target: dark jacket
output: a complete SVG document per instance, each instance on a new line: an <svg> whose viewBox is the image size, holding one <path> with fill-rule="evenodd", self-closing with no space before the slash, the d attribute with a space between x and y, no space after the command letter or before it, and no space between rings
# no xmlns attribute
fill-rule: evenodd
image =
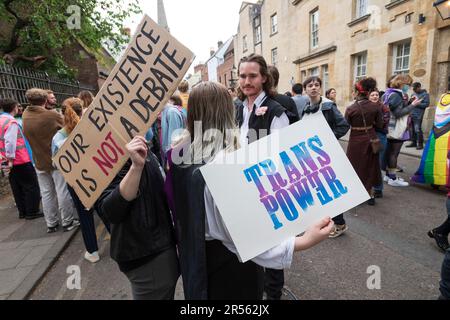
<svg viewBox="0 0 450 320"><path fill-rule="evenodd" d="M429 107L430 103L430 97L427 91L423 90L419 93L415 93L411 96L416 97L418 98L416 99L423 99L421 103L417 106L415 107L411 113L412 118L420 119L423 117L425 110Z"/></svg>
<svg viewBox="0 0 450 320"><path fill-rule="evenodd" d="M322 97L321 106L322 104L322 112L328 124L335 135L336 138L339 139L346 135L349 130L350 130L350 126L347 122L342 114L338 109L336 103L326 98ZM308 101L302 116L303 117L306 113L310 113L312 107L310 101ZM318 108L315 112L313 110L312 114L318 111Z"/></svg>
<svg viewBox="0 0 450 320"><path fill-rule="evenodd" d="M207 276L207 266L205 234L205 219L206 213L204 199L205 182L201 174L199 169L202 165L178 166L170 162L170 170L168 174L173 182L171 186L172 190L175 222L177 233L181 272L183 281L185 300L206 300L208 297L207 289L208 285Z"/></svg>
<svg viewBox="0 0 450 320"><path fill-rule="evenodd" d="M397 119L405 116L410 114L414 108L414 106L409 104L404 98L402 93L400 91L392 89L388 89L382 98L383 103L389 107L391 114L389 125L389 128L395 128L397 121Z"/></svg>
<svg viewBox="0 0 450 320"><path fill-rule="evenodd" d="M296 104L293 99L285 95L278 94L273 97L273 99L286 109L286 113L289 119L290 124L292 124L300 120Z"/></svg>
<svg viewBox="0 0 450 320"><path fill-rule="evenodd" d="M256 116L255 112L257 108L254 108L250 116L249 121L249 129L256 130L256 137L249 137L249 144L264 137L265 136L270 135L270 129L272 121L276 117L281 117L283 113L287 110L277 102L270 97L266 97L264 101L261 106L269 107L266 114L262 116ZM237 111L236 119L238 123L239 128L242 126L244 119L243 115L244 105L241 105Z"/></svg>
<svg viewBox="0 0 450 320"><path fill-rule="evenodd" d="M175 246L174 230L164 190L164 180L160 166L155 156L149 153L142 175L139 187L138 197L129 203L121 196L119 187L120 183L131 167L131 161L128 162L96 202L96 209L104 215L111 224L111 257L118 263L121 270L125 272L144 264L157 254Z"/></svg>

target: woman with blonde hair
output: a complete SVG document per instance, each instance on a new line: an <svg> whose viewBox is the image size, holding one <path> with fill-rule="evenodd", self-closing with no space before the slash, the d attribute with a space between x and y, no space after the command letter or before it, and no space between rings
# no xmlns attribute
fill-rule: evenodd
<svg viewBox="0 0 450 320"><path fill-rule="evenodd" d="M405 141L409 140L409 137L398 133L408 133L406 122L404 117L408 117L414 108L421 103L422 100L414 99L411 104L408 104L407 94L414 80L408 75L401 74L394 77L390 80L389 87L386 91L383 97L383 103L389 107L391 114L389 125L387 148L385 155L385 159L387 166L387 175L385 179L391 187L406 187L410 184L397 177L397 160L404 142ZM404 128L399 128L403 122L405 124Z"/></svg>
<svg viewBox="0 0 450 320"><path fill-rule="evenodd" d="M210 162L221 153L234 151L239 148L239 130L236 125L235 116L235 108L226 88L220 84L211 82L204 82L195 87L190 93L186 136L169 154L170 169L166 187L169 199L173 208L174 220L179 242L179 256L185 296L186 300L207 299L215 300L234 299L262 299L264 284L264 268L284 269L290 266L294 252L307 249L327 238L333 227L333 221L329 218L325 219L311 228L301 237L292 237L281 244L245 263L240 262L235 245L229 234L211 194L203 179L199 169L203 165ZM198 121L202 124L201 128L197 126Z"/></svg>
<svg viewBox="0 0 450 320"><path fill-rule="evenodd" d="M93 263L94 263L99 261L98 246L94 221L93 210L86 210L85 208L72 188L68 184L67 186L76 208L81 226L83 240L86 248L85 259ZM78 98L68 98L63 103L64 127L57 132L53 138L52 143L52 155L55 155L78 124L82 115L83 109L83 101ZM109 231L109 223L100 215L99 215L105 225L107 230Z"/></svg>
<svg viewBox="0 0 450 320"><path fill-rule="evenodd" d="M90 106L94 99L94 98L93 94L89 91L85 90L86 91L82 91L78 94L78 98L82 100L83 104L83 110L85 110Z"/></svg>

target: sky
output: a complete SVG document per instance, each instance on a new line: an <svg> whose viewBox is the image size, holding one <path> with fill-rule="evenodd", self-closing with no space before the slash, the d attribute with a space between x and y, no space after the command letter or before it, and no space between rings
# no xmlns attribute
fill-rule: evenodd
<svg viewBox="0 0 450 320"><path fill-rule="evenodd" d="M218 41L226 42L230 38L237 33L239 18L239 10L243 1L239 0L165 0L164 2L167 20L171 34L192 51L197 56L188 73L193 73L193 66L206 61L209 57L210 48L217 50L217 45ZM141 10L150 17L157 22L157 0L140 0ZM133 34L143 15L140 15L133 18L127 25L131 29Z"/></svg>

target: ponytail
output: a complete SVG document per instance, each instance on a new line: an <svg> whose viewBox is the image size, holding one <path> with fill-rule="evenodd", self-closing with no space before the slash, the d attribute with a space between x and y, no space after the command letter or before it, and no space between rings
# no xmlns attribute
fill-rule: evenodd
<svg viewBox="0 0 450 320"><path fill-rule="evenodd" d="M65 105L64 116L64 125L67 132L69 134L71 133L79 122L82 114L83 104L82 100L81 100L77 98L69 98L63 102L64 107Z"/></svg>

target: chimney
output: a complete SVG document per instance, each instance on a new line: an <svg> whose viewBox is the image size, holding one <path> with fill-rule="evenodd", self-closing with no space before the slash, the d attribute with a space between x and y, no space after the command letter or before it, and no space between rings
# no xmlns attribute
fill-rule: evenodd
<svg viewBox="0 0 450 320"><path fill-rule="evenodd" d="M223 42L222 41L218 41L218 49L219 49L223 46Z"/></svg>

